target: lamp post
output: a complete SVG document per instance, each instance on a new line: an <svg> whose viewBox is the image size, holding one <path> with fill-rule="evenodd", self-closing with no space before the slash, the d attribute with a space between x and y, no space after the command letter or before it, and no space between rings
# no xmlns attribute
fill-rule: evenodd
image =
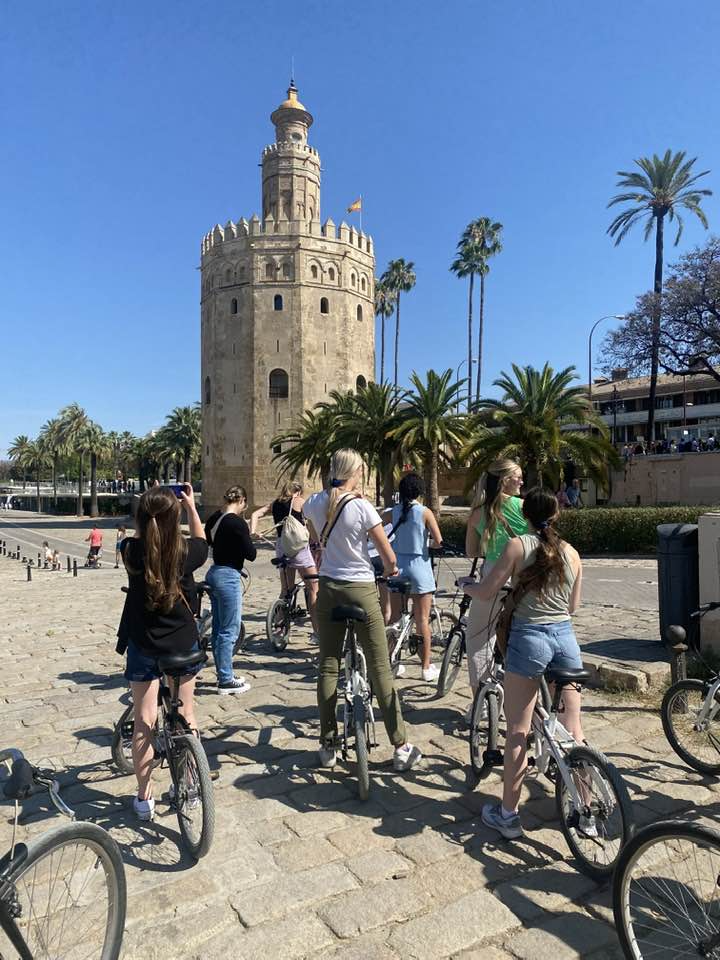
<svg viewBox="0 0 720 960"><path fill-rule="evenodd" d="M592 340L593 334L597 326L602 322L609 319L614 319L622 321L626 318L625 315L605 315L597 320L592 326L589 334L588 349L588 398L591 404L592 402Z"/></svg>
<svg viewBox="0 0 720 960"><path fill-rule="evenodd" d="M613 386L613 420L612 441L614 448L616 445L617 417L617 396L618 390L616 382Z"/></svg>
<svg viewBox="0 0 720 960"><path fill-rule="evenodd" d="M458 365L456 369L456 382L458 382L460 378L460 370L462 366L468 363L468 359L464 358ZM460 410L461 398L458 393L457 406L457 411L459 414ZM479 360L476 358L471 358L471 364L476 364ZM468 376L471 376L471 372L470 370ZM468 405L468 414L469 412L469 403Z"/></svg>

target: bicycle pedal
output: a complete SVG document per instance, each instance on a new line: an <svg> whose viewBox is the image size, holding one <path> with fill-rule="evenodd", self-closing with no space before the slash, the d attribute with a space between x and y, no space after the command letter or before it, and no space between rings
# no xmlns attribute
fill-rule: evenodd
<svg viewBox="0 0 720 960"><path fill-rule="evenodd" d="M488 750L483 752L483 766L502 766L504 762L503 752L499 750Z"/></svg>

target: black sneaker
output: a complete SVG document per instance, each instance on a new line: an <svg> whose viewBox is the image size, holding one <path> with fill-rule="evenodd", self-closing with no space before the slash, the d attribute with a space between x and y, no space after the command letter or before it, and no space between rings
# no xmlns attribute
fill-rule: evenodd
<svg viewBox="0 0 720 960"><path fill-rule="evenodd" d="M251 685L242 678L234 678L231 680L219 683L218 682L217 688L219 695L243 694L247 692L251 689Z"/></svg>

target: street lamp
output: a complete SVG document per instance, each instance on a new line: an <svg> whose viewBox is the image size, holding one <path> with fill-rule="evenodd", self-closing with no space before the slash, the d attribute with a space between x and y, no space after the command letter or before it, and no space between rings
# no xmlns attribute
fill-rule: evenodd
<svg viewBox="0 0 720 960"><path fill-rule="evenodd" d="M593 334L597 326L602 322L609 319L615 319L621 321L627 318L625 315L607 315L598 319L593 325L590 331L588 345L588 398L591 403L592 401L592 340Z"/></svg>
<svg viewBox="0 0 720 960"><path fill-rule="evenodd" d="M458 365L456 369L456 382L458 382L460 378L460 370L464 364L468 364L468 358L464 358ZM461 399L460 395L458 392L457 407L458 414L460 410ZM471 358L471 364L477 364L479 358ZM469 411L469 403L468 405L468 413Z"/></svg>

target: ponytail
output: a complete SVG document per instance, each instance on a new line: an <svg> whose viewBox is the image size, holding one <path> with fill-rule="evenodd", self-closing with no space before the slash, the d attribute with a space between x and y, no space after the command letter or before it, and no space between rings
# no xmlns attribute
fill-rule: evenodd
<svg viewBox="0 0 720 960"><path fill-rule="evenodd" d="M331 457L330 468L329 499L326 525L330 527L335 517L340 499L343 495L340 490L341 485L352 477L363 464L362 458L358 452L352 449L340 449Z"/></svg>
<svg viewBox="0 0 720 960"><path fill-rule="evenodd" d="M522 571L517 582L526 585L533 580L533 592L544 593L550 586L560 584L565 577L565 564L561 540L553 525L559 514L558 500L552 492L538 487L528 492L523 503L523 514L537 532L539 542L534 562Z"/></svg>
<svg viewBox="0 0 720 960"><path fill-rule="evenodd" d="M164 487L152 487L143 494L138 505L137 518L137 535L142 544L144 556L144 572L146 599L146 609L168 614L180 596L180 581L187 552L187 544L180 531L180 509L178 500L173 492ZM129 573L139 574L140 570L134 570L128 565ZM127 560L131 557L128 551Z"/></svg>
<svg viewBox="0 0 720 960"><path fill-rule="evenodd" d="M503 511L504 502L503 489L503 482L521 467L516 461L509 459L497 459L490 464L485 474L481 478L473 505L473 509L482 507L484 526L480 542L480 553L485 555L489 544L493 542L499 525L503 523L504 516Z"/></svg>

